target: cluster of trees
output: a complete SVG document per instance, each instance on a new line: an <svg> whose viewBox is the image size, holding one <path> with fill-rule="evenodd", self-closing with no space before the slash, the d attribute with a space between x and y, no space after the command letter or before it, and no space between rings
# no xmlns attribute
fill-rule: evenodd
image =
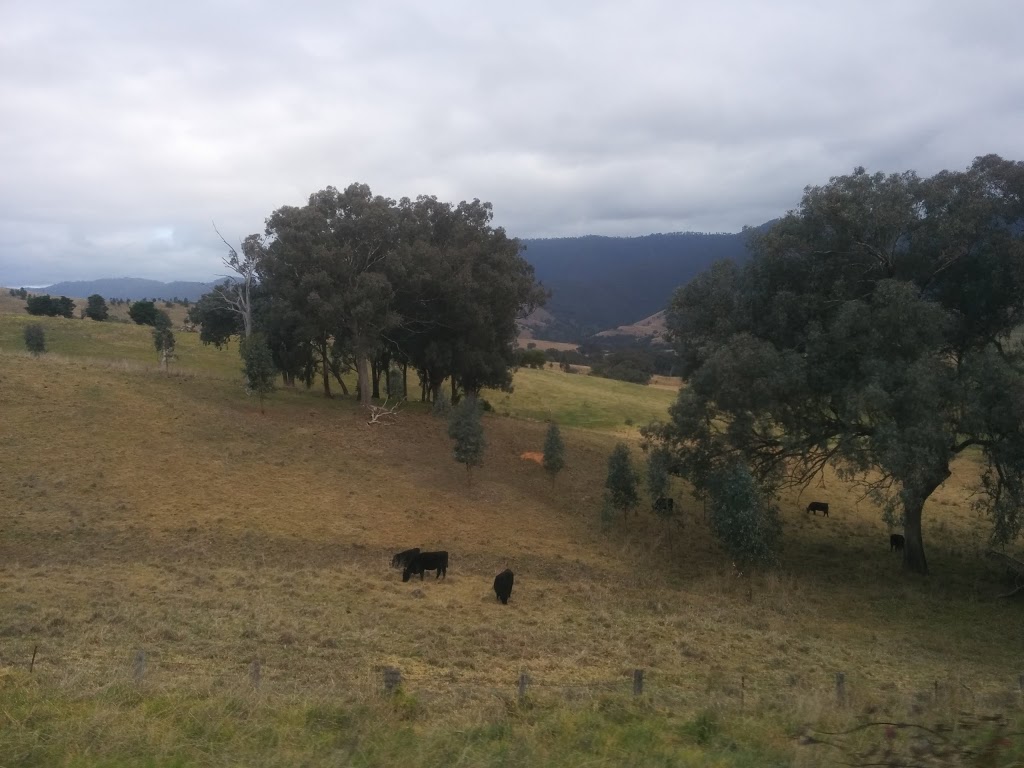
<svg viewBox="0 0 1024 768"><path fill-rule="evenodd" d="M913 172L871 175L861 169L805 191L800 207L753 241L753 258L742 267L722 261L675 292L667 320L685 383L667 421L645 429L648 444L668 452L671 473L688 478L697 494L735 526L755 533L770 548L778 529L772 500L784 487L806 487L831 465L882 504L889 524L904 527L904 567L919 573L928 572L921 527L925 502L950 475L950 463L969 450L983 466L973 504L992 519L992 542L1003 545L1019 535L1024 522L1024 354L1018 335L1024 314L1024 165L992 155L978 158L967 170L920 178ZM751 557L764 559L766 549L751 547Z"/></svg>
<svg viewBox="0 0 1024 768"><path fill-rule="evenodd" d="M18 289L9 289L9 294L10 296L24 300L28 298L28 293L26 289L22 287Z"/></svg>
<svg viewBox="0 0 1024 768"><path fill-rule="evenodd" d="M55 297L45 294L28 296L26 302L26 310L30 315L73 318L74 314L75 303L67 296Z"/></svg>
<svg viewBox="0 0 1024 768"><path fill-rule="evenodd" d="M451 380L451 401L488 387L510 390L515 357L516 321L546 300L530 266L521 256L520 243L492 225L492 205L476 200L455 205L425 196L397 201L374 195L365 184L353 184L341 191L332 186L311 195L305 207L280 207L267 218L265 233L249 235L239 251L230 246L225 263L239 278L222 283L192 305L188 318L201 329L201 341L221 346L234 336L261 335L286 386L303 380L308 387L320 376L325 396L332 396L332 379L347 393L342 374L355 369L362 403L380 395L380 378L389 387L400 381L389 372L400 369L403 393L408 390L408 369L418 374L422 400L435 400L444 380Z"/></svg>

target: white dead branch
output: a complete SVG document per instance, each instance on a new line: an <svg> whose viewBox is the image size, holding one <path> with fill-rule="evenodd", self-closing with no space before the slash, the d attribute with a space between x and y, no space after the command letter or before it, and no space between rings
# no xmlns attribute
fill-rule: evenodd
<svg viewBox="0 0 1024 768"><path fill-rule="evenodd" d="M392 423L386 419L397 419L398 410L402 402L400 401L390 408L387 407L389 398L381 405L368 405L371 417L367 424L385 424Z"/></svg>

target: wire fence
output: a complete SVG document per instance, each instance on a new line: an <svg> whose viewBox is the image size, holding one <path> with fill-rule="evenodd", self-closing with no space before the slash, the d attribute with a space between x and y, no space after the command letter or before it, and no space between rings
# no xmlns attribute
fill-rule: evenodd
<svg viewBox="0 0 1024 768"><path fill-rule="evenodd" d="M741 674L737 679L705 679L695 676L688 681L639 667L612 679L560 679L556 676L525 670L506 680L496 676L477 676L454 671L403 670L395 665L343 666L325 671L319 682L323 689L343 689L387 696L403 691L427 700L452 695L469 700L487 696L522 702L529 697L555 697L572 701L598 696L634 697L659 703L699 706L713 700L718 705L744 706L792 701L799 693L793 688L752 680ZM165 672L180 678L225 682L259 691L309 689L308 681L298 680L284 667L269 665L262 659L168 658L155 649L137 649L95 671L106 680L128 679L138 685L160 680ZM938 706L957 709L1024 708L1024 673L1002 679L980 682L957 680L937 680L903 691L917 709ZM822 681L799 690L819 704L843 710L865 705L880 695L866 680L835 671L830 685ZM27 664L29 674L39 668L38 647L34 646ZM884 688L891 693L896 688L891 685Z"/></svg>

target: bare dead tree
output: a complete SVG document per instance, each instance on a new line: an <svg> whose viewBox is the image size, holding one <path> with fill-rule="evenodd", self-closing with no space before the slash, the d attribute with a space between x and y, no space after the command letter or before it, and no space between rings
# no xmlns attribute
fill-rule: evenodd
<svg viewBox="0 0 1024 768"><path fill-rule="evenodd" d="M232 279L216 289L228 308L240 315L243 322L244 335L247 339L252 334L252 290L256 282L256 274L264 248L265 236L251 234L241 244L241 255L221 234L214 223L215 232L228 249L228 255L221 260L224 265L238 276L239 280ZM223 276L230 278L228 274Z"/></svg>

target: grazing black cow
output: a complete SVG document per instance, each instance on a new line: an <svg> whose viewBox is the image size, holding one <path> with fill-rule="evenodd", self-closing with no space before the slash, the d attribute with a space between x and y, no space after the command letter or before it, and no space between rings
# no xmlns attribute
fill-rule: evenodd
<svg viewBox="0 0 1024 768"><path fill-rule="evenodd" d="M436 551L434 552L419 552L411 558L405 567L403 574L403 582L408 582L412 575L419 574L422 582L425 570L437 570L436 579L446 575L449 556L447 551Z"/></svg>
<svg viewBox="0 0 1024 768"><path fill-rule="evenodd" d="M512 591L514 579L514 574L510 569L506 569L495 577L493 587L497 598L503 604L507 604Z"/></svg>
<svg viewBox="0 0 1024 768"><path fill-rule="evenodd" d="M391 568L406 567L412 558L420 553L420 548L413 548L398 553L393 556L391 563Z"/></svg>
<svg viewBox="0 0 1024 768"><path fill-rule="evenodd" d="M825 517L829 517L829 504L825 502L813 501L809 503L806 511L812 512L816 515L817 511L821 511Z"/></svg>
<svg viewBox="0 0 1024 768"><path fill-rule="evenodd" d="M903 551L905 546L905 539L903 535L899 534L890 534L890 551Z"/></svg>
<svg viewBox="0 0 1024 768"><path fill-rule="evenodd" d="M674 513L674 499L669 497L660 497L654 501L654 511L657 513L661 513L666 515L670 515Z"/></svg>

